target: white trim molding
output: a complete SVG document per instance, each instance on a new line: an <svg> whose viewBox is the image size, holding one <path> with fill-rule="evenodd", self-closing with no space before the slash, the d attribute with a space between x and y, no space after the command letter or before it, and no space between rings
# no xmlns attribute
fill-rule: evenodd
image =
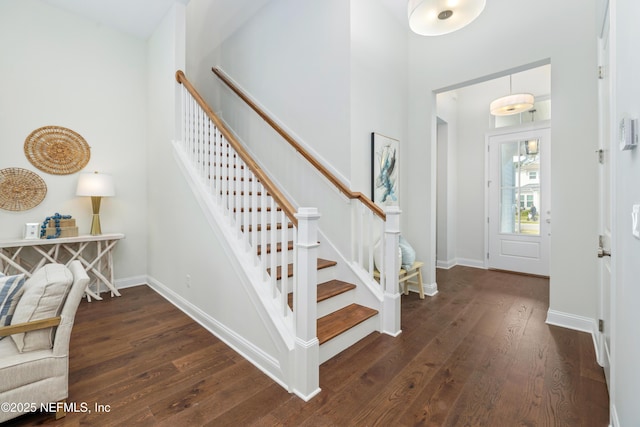
<svg viewBox="0 0 640 427"><path fill-rule="evenodd" d="M593 335L595 330L597 332L597 324L595 319L549 309L547 315L546 324L558 326L570 329L589 333Z"/></svg>
<svg viewBox="0 0 640 427"><path fill-rule="evenodd" d="M437 283L433 282L435 283L430 283L424 284L423 282L422 286L424 294L431 297L436 295L438 292L438 287ZM419 292L416 284L412 283L410 283L408 287L408 291L417 293Z"/></svg>
<svg viewBox="0 0 640 427"><path fill-rule="evenodd" d="M166 299L170 303L182 311L223 342L237 352L281 386L286 390L289 390L289 386L283 381L283 368L279 361L267 354L235 332L227 327L169 288L154 278L148 276L148 283L149 287Z"/></svg>
<svg viewBox="0 0 640 427"><path fill-rule="evenodd" d="M599 334L598 329L598 325L596 319L576 315L557 311L549 309L547 315L546 323L552 325L574 330L588 333L591 335L593 343L597 362L601 361L600 347L598 344L598 338Z"/></svg>

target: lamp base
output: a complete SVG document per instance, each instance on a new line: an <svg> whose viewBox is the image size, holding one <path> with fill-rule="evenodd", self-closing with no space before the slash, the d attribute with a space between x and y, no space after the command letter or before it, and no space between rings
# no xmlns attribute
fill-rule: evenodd
<svg viewBox="0 0 640 427"><path fill-rule="evenodd" d="M100 235L102 234L99 214L93 214L91 227L90 234L94 236L96 235Z"/></svg>

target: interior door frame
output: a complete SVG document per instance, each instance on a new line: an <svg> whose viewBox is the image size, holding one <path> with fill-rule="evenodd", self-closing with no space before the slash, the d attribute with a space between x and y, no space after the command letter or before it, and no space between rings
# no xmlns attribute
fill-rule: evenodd
<svg viewBox="0 0 640 427"><path fill-rule="evenodd" d="M604 236L604 249L610 251L612 257L608 259L601 258L598 263L597 291L598 295L598 319L604 320L604 331L596 327L594 331L598 364L603 367L607 386L611 396L613 389L612 385L614 368L611 363L613 356L614 349L607 346L605 330L609 332L609 339L612 348L615 332L615 304L616 276L615 259L616 225L613 208L616 204L615 182L616 178L615 170L616 154L618 150L616 133L617 129L614 99L615 75L615 64L613 60L613 51L615 47L612 28L610 2L606 0L601 2L603 7L600 12L601 24L601 30L598 39L598 66L601 67L602 78L598 80L599 150L603 150L602 154L604 161L608 161L608 189L604 188L604 179L601 167L599 171L598 198L599 209L598 216L598 236ZM605 235L605 209L609 209L609 236ZM607 267L609 271L609 294L607 299L605 292L605 277ZM603 192L609 190L609 205L605 206ZM603 96L608 96L608 110L604 104ZM604 39L608 44L608 50L604 52ZM605 77L609 85L603 87Z"/></svg>
<svg viewBox="0 0 640 427"><path fill-rule="evenodd" d="M511 133L532 132L541 129L548 129L551 135L551 120L542 120L540 121L527 123L515 126L499 128L486 132L485 137L485 167L484 204L485 202L484 211L485 218L484 225L484 246L485 250L484 259L484 268L489 269L490 231L490 226L489 222L490 214L490 192L489 183L491 179L490 172L490 160L489 145L491 137L509 134ZM549 170L547 179L550 179L550 172L551 156L549 153ZM549 194L547 199L551 200L551 194ZM549 185L549 193L551 190L551 185ZM553 150L549 147L550 152ZM549 225L549 233L551 228Z"/></svg>

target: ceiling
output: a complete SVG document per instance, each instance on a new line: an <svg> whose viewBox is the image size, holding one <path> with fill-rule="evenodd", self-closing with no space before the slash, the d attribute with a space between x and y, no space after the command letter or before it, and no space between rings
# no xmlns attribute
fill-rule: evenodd
<svg viewBox="0 0 640 427"><path fill-rule="evenodd" d="M104 25L134 36L139 38L148 39L170 8L175 3L187 4L190 0L41 0L44 2L92 20ZM381 0L382 3L399 22L407 23L407 0ZM238 3L246 3L250 5L251 0L211 0L223 10L228 6L232 9L238 9Z"/></svg>
<svg viewBox="0 0 640 427"><path fill-rule="evenodd" d="M188 4L189 0L41 0L44 2L79 15L115 29L145 40L152 34L168 11L176 3Z"/></svg>

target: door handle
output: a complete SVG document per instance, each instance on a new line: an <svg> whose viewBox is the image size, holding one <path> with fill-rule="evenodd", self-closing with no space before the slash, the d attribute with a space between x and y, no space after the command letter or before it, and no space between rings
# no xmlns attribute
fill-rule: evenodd
<svg viewBox="0 0 640 427"><path fill-rule="evenodd" d="M605 256L611 257L611 252L603 249L601 246L599 249L598 247L598 258L602 258Z"/></svg>

